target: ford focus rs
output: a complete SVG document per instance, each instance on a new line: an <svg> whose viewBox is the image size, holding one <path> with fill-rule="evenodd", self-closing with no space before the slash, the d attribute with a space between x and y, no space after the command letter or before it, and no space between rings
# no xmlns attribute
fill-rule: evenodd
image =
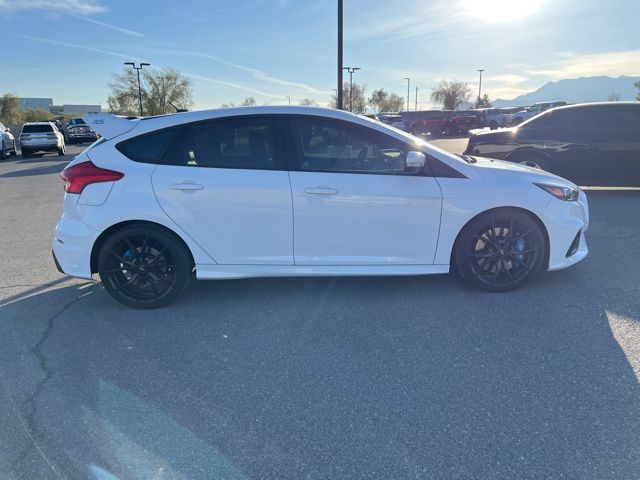
<svg viewBox="0 0 640 480"><path fill-rule="evenodd" d="M153 308L170 302L194 279L226 279L285 276L400 275L443 274L453 270L473 286L495 292L516 289L542 271L564 269L583 259L588 253L584 235L589 221L587 198L573 183L532 167L476 157L452 155L393 127L342 111L318 108L267 106L182 113L133 121L106 114L89 115L84 120L103 137L74 159L61 174L64 185L64 212L56 228L53 244L54 261L63 273L84 279L98 273L106 290L117 300L130 307Z"/></svg>

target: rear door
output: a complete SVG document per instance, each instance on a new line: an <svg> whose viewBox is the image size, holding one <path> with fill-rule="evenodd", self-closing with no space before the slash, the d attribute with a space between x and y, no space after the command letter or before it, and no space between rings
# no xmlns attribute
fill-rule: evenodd
<svg viewBox="0 0 640 480"><path fill-rule="evenodd" d="M294 248L296 265L424 265L433 264L439 232L442 198L441 191L435 179L422 170L406 171L403 158L412 146L375 130L347 122L316 117L297 117L291 120L292 137L288 153L292 161L290 174L294 209Z"/></svg>
<svg viewBox="0 0 640 480"><path fill-rule="evenodd" d="M267 117L245 117L214 120L185 126L166 152L162 164L158 165L153 175L153 187L160 205L167 215L204 249L218 264L293 265L293 214L289 179L281 146L273 120Z"/></svg>

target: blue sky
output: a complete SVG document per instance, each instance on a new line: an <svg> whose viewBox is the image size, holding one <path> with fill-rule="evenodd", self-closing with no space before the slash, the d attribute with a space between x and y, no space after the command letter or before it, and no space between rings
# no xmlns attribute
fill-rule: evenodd
<svg viewBox="0 0 640 480"><path fill-rule="evenodd" d="M52 97L56 103L105 103L110 76L121 69L124 61L148 61L155 67L173 66L193 81L195 108L212 108L228 102L238 103L246 96L254 96L259 103L281 104L310 97L325 105L335 88L336 0L184 0L180 2L161 0L0 0L0 38L4 44L0 72L0 93L11 92L23 97ZM493 98L511 98L534 89L551 80L596 75L640 75L640 49L637 26L640 15L639 0L358 0L345 0L345 64L364 68L353 76L369 90L383 87L406 97L406 76L412 79L411 105L414 101L415 86L419 87L419 105L428 108L430 91L441 78L466 80L477 91L477 68L484 68L483 90Z"/></svg>

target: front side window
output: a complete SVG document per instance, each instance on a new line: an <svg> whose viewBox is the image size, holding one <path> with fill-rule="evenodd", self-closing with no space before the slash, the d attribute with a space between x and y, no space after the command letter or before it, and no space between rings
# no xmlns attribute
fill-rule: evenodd
<svg viewBox="0 0 640 480"><path fill-rule="evenodd" d="M278 168L274 159L274 139L272 123L271 119L257 118L234 119L216 120L204 123L193 124L186 126L181 134L169 149L165 157L165 163L175 165L216 168L261 169L260 170Z"/></svg>
<svg viewBox="0 0 640 480"><path fill-rule="evenodd" d="M407 148L404 143L393 138L370 129L332 120L307 118L294 120L293 124L300 169L304 171L398 174L405 173L405 153Z"/></svg>

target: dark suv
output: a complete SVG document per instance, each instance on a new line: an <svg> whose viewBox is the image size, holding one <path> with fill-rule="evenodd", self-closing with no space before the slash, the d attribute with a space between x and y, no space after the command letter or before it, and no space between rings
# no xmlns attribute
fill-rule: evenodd
<svg viewBox="0 0 640 480"><path fill-rule="evenodd" d="M429 133L436 135L442 134L445 129L446 121L443 112L438 110L430 110L426 111L415 111L401 112L401 114L404 119L407 131L414 135Z"/></svg>
<svg viewBox="0 0 640 480"><path fill-rule="evenodd" d="M541 168L582 185L601 185L640 186L640 102L607 102L567 106L551 109L513 128L497 131L477 133L470 138L465 154L501 159Z"/></svg>

